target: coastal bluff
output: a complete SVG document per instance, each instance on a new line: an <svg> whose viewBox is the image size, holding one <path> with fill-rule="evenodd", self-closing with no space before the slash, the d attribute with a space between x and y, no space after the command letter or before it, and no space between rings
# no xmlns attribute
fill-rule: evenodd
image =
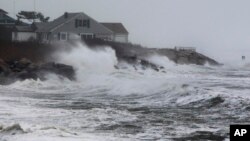
<svg viewBox="0 0 250 141"><path fill-rule="evenodd" d="M85 43L89 46L95 48L93 47L105 46L109 46L115 50L116 52L117 58L121 60L125 60L129 58L136 58L142 60L149 56L156 55L164 56L168 58L169 60L174 62L177 64L185 64L189 65L190 64L199 65L203 65L207 64L217 66L223 65L221 64L215 60L198 52L186 50L179 50L167 48L154 48L142 47L144 46L128 43L121 43L113 42L98 40L89 40Z"/></svg>

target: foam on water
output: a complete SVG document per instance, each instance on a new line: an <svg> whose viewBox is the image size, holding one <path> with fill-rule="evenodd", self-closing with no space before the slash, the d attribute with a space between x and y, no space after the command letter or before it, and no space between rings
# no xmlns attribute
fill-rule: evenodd
<svg viewBox="0 0 250 141"><path fill-rule="evenodd" d="M124 63L118 63L114 50L108 47L103 47L97 50L89 49L84 45L79 43L69 52L61 52L56 55L57 62L72 65L77 71L77 82L72 82L69 80L60 78L56 75L48 74L47 81L37 81L31 80L19 81L7 86L0 86L0 140L14 141L41 140L133 140L155 140L159 139L166 140L185 137L190 135L203 134L203 131L211 132L215 137L220 136L224 137L227 131L227 124L234 122L238 122L243 123L248 121L247 114L249 110L250 72L246 69L228 66L220 67L188 65L176 65L163 56L153 55L145 59L151 62L165 67L165 73L161 72L157 72L150 69L142 70L136 70L128 64ZM119 65L119 70L115 69L114 65Z"/></svg>

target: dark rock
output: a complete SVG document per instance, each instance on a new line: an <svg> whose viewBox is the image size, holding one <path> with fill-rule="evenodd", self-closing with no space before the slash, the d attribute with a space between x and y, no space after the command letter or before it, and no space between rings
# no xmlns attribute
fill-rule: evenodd
<svg viewBox="0 0 250 141"><path fill-rule="evenodd" d="M31 65L32 63L31 61L25 58L23 58L19 60L13 60L6 62L13 73L14 72L21 72Z"/></svg>
<svg viewBox="0 0 250 141"><path fill-rule="evenodd" d="M140 65L141 65L141 66L144 71L147 67L148 68L152 69L156 71L160 71L161 69L165 69L164 68L163 66L159 66L148 61L143 59L140 59L135 56L125 56L127 57L123 57L120 59L130 64L132 64L135 69L136 70L137 70L137 66Z"/></svg>
<svg viewBox="0 0 250 141"><path fill-rule="evenodd" d="M168 48L160 48L162 49L156 48L151 48L143 47L140 45L133 44L129 43L120 43L116 42L97 40L99 39L95 40L86 40L85 43L92 48L97 48L101 46L109 46L115 50L118 59L121 60L125 59L129 63L135 61L133 60L138 60L138 58L142 58L153 54L158 55L165 56L170 60L178 64L190 64L203 65L207 63L211 65L215 65L218 66L223 65L216 61L204 55L194 51L186 50L179 50Z"/></svg>
<svg viewBox="0 0 250 141"><path fill-rule="evenodd" d="M0 60L0 74L2 74L6 75L10 73L10 68L9 70L8 64L6 64L1 58Z"/></svg>
<svg viewBox="0 0 250 141"><path fill-rule="evenodd" d="M51 62L50 63L46 63L41 65L39 69L39 71L49 72L57 74L67 78L71 80L75 80L75 72L72 66L61 64L59 64Z"/></svg>
<svg viewBox="0 0 250 141"><path fill-rule="evenodd" d="M20 60L14 60L6 62L2 60L0 60L0 84L4 84L6 85L14 82L18 80L24 80L29 79L38 80L36 79L45 80L46 73L53 73L59 75L59 76L67 78L71 80L75 80L75 72L72 66L50 62L51 63L45 63L41 65L35 64L30 61L30 60L24 58Z"/></svg>
<svg viewBox="0 0 250 141"><path fill-rule="evenodd" d="M39 78L37 74L38 73L32 72L23 71L23 72L17 74L16 78L20 79L21 80L32 79L37 80Z"/></svg>
<svg viewBox="0 0 250 141"><path fill-rule="evenodd" d="M216 97L215 97L211 99L208 101L209 103L208 107L213 107L218 105L224 102L225 101L222 97L218 96Z"/></svg>
<svg viewBox="0 0 250 141"><path fill-rule="evenodd" d="M210 99L204 99L189 103L189 104L184 106L189 107L196 108L194 107L199 108L204 108L206 109L216 107L221 105L219 104L221 104L226 100L219 96L216 97L214 97Z"/></svg>
<svg viewBox="0 0 250 141"><path fill-rule="evenodd" d="M197 52L196 52L185 50L178 51L173 49L155 49L155 52L159 54L167 57L171 60L178 64L188 64L205 65L207 63L211 65L215 65L217 66L221 65L221 64L214 60L208 57Z"/></svg>

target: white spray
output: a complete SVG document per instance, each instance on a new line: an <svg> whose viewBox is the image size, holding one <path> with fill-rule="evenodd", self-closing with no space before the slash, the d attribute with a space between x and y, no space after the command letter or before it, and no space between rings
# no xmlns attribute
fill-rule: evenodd
<svg viewBox="0 0 250 141"><path fill-rule="evenodd" d="M72 47L72 50L64 52L60 52L56 54L55 53L56 59L56 61L60 63L71 65L76 69L77 77L77 78L81 78L84 74L91 73L110 73L114 71L115 70L114 66L118 63L115 53L115 51L109 47L105 46L99 48L94 50L89 48L85 45L82 43L78 42L75 46Z"/></svg>

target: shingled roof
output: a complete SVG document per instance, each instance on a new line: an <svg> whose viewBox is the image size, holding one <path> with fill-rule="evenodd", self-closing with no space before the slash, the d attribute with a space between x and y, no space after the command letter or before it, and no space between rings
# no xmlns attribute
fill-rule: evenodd
<svg viewBox="0 0 250 141"><path fill-rule="evenodd" d="M124 27L122 23L100 23L112 31L117 34L117 33L120 34L128 34L128 32L125 27Z"/></svg>
<svg viewBox="0 0 250 141"><path fill-rule="evenodd" d="M65 14L63 15L51 22L45 23L35 23L35 24L38 28L37 32L49 32L54 29L66 23L71 20L73 20L71 19L79 14L81 13L66 13L67 15L67 17L65 17Z"/></svg>

